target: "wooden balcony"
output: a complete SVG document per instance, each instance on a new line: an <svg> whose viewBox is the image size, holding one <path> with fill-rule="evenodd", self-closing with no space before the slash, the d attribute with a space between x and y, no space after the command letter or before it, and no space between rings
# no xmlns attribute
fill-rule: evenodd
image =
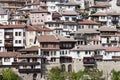
<svg viewBox="0 0 120 80"><path fill-rule="evenodd" d="M120 56L112 56L112 60L120 60Z"/></svg>
<svg viewBox="0 0 120 80"><path fill-rule="evenodd" d="M15 66L24 65L22 66L26 65L30 65L28 66L33 65L40 65L40 63L38 62L13 62L12 65Z"/></svg>
<svg viewBox="0 0 120 80"><path fill-rule="evenodd" d="M40 73L41 71L41 69L19 69L18 71L21 73Z"/></svg>
<svg viewBox="0 0 120 80"><path fill-rule="evenodd" d="M0 2L14 2L21 3L25 3L25 0L0 0Z"/></svg>
<svg viewBox="0 0 120 80"><path fill-rule="evenodd" d="M5 47L13 47L13 43L9 43L5 42Z"/></svg>
<svg viewBox="0 0 120 80"><path fill-rule="evenodd" d="M103 59L103 55L94 55L94 59L98 59L96 60L100 59Z"/></svg>
<svg viewBox="0 0 120 80"><path fill-rule="evenodd" d="M83 65L86 66L94 66L95 64L95 58L93 57L84 57L83 60Z"/></svg>

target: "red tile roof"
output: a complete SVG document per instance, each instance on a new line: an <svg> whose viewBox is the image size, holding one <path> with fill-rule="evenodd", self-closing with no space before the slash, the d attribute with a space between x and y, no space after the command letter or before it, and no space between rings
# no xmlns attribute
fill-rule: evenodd
<svg viewBox="0 0 120 80"><path fill-rule="evenodd" d="M38 41L41 42L59 42L59 40L57 40L55 36L51 35L43 35L41 36L37 36Z"/></svg>
<svg viewBox="0 0 120 80"><path fill-rule="evenodd" d="M38 51L39 47L37 46L31 46L33 47L25 48L19 50L17 50L21 52L26 51Z"/></svg>
<svg viewBox="0 0 120 80"><path fill-rule="evenodd" d="M27 27L27 31L52 31L52 30L46 27L44 27L35 25L33 26L29 26Z"/></svg>
<svg viewBox="0 0 120 80"><path fill-rule="evenodd" d="M35 9L30 12L32 13L50 13L46 10L43 10Z"/></svg>
<svg viewBox="0 0 120 80"><path fill-rule="evenodd" d="M2 29L9 28L7 29L12 28L25 28L26 26L27 25L17 24L15 25L6 25L0 26L0 29Z"/></svg>
<svg viewBox="0 0 120 80"><path fill-rule="evenodd" d="M100 24L96 22L91 20L87 20L83 19L85 20L79 20L78 23L79 24L85 25L83 24L88 25L94 24L96 25Z"/></svg>
<svg viewBox="0 0 120 80"><path fill-rule="evenodd" d="M105 50L109 52L120 52L120 47L106 47Z"/></svg>
<svg viewBox="0 0 120 80"><path fill-rule="evenodd" d="M37 58L41 57L37 54L22 54L17 56L19 58Z"/></svg>
<svg viewBox="0 0 120 80"><path fill-rule="evenodd" d="M18 52L0 52L0 57L16 57L21 54Z"/></svg>

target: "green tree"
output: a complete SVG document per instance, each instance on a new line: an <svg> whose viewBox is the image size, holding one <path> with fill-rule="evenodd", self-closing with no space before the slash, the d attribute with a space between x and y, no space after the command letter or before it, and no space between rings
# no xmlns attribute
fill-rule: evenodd
<svg viewBox="0 0 120 80"><path fill-rule="evenodd" d="M118 71L112 70L111 73L111 80L120 80L120 71Z"/></svg>
<svg viewBox="0 0 120 80"><path fill-rule="evenodd" d="M19 80L19 77L13 70L9 69L5 69L1 71L2 76L2 80Z"/></svg>
<svg viewBox="0 0 120 80"><path fill-rule="evenodd" d="M52 80L65 80L65 76L63 71L59 68L57 67L55 67L51 69L49 73L49 79Z"/></svg>

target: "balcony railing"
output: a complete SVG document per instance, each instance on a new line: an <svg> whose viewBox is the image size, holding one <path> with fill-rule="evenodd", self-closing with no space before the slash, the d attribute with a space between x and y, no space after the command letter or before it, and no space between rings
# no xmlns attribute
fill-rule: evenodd
<svg viewBox="0 0 120 80"><path fill-rule="evenodd" d="M26 65L40 65L40 63L38 62L13 62L12 64L13 66Z"/></svg>
<svg viewBox="0 0 120 80"><path fill-rule="evenodd" d="M103 55L94 55L94 59L103 59Z"/></svg>
<svg viewBox="0 0 120 80"><path fill-rule="evenodd" d="M0 0L0 2L15 2L22 3L20 2L25 3L25 0Z"/></svg>
<svg viewBox="0 0 120 80"><path fill-rule="evenodd" d="M18 71L21 73L40 73L41 71L41 69L19 69Z"/></svg>
<svg viewBox="0 0 120 80"><path fill-rule="evenodd" d="M9 43L5 42L5 47L13 47L13 43Z"/></svg>
<svg viewBox="0 0 120 80"><path fill-rule="evenodd" d="M84 57L83 62L84 66L94 66L95 65L95 61L94 57Z"/></svg>

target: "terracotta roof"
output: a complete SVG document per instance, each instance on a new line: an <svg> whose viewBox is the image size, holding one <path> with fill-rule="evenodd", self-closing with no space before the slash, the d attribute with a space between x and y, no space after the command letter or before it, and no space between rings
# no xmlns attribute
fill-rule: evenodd
<svg viewBox="0 0 120 80"><path fill-rule="evenodd" d="M95 29L80 29L77 31L73 33L77 33L88 34L101 33Z"/></svg>
<svg viewBox="0 0 120 80"><path fill-rule="evenodd" d="M21 52L28 51L38 51L39 47L37 46L31 46L33 47L25 48L19 50L17 50Z"/></svg>
<svg viewBox="0 0 120 80"><path fill-rule="evenodd" d="M108 26L104 25L106 26L102 26L97 30L104 31L112 31L116 32L117 30L118 29L111 27L113 26Z"/></svg>
<svg viewBox="0 0 120 80"><path fill-rule="evenodd" d="M77 25L77 22L73 21L64 21L63 25L64 24L68 24L69 26L69 24L73 25Z"/></svg>
<svg viewBox="0 0 120 80"><path fill-rule="evenodd" d="M61 17L60 13L56 12L53 12L52 14L52 18L56 18Z"/></svg>
<svg viewBox="0 0 120 80"><path fill-rule="evenodd" d="M93 14L89 15L92 16L106 16L108 14L105 12L99 12L101 11L97 12Z"/></svg>
<svg viewBox="0 0 120 80"><path fill-rule="evenodd" d="M40 2L40 6L43 7L48 7L47 4L42 4L44 3L41 4Z"/></svg>
<svg viewBox="0 0 120 80"><path fill-rule="evenodd" d="M77 50L84 51L89 50L87 51L98 50L104 50L104 47L100 45L81 45L77 46L71 50Z"/></svg>
<svg viewBox="0 0 120 80"><path fill-rule="evenodd" d="M118 13L113 11L103 12L99 11L95 13L90 15L91 16L108 16L106 15L113 16L119 16L120 14L120 13Z"/></svg>
<svg viewBox="0 0 120 80"><path fill-rule="evenodd" d="M80 20L79 19L78 24L85 25L96 25L100 24L96 22L91 20L87 20L83 19L84 20Z"/></svg>
<svg viewBox="0 0 120 80"><path fill-rule="evenodd" d="M110 7L110 4L109 3L104 1L105 2L95 2L95 5L91 6L93 8L103 8Z"/></svg>
<svg viewBox="0 0 120 80"><path fill-rule="evenodd" d="M27 26L25 25L20 24L17 24L13 25L6 25L0 26L0 29L4 29L9 28L7 29L12 28L25 28Z"/></svg>
<svg viewBox="0 0 120 80"><path fill-rule="evenodd" d="M61 42L75 42L77 41L73 38L69 38L61 36L58 36L58 40Z"/></svg>
<svg viewBox="0 0 120 80"><path fill-rule="evenodd" d="M64 22L62 21L48 21L44 23L48 24L47 23L49 24L50 23L58 24L62 24Z"/></svg>
<svg viewBox="0 0 120 80"><path fill-rule="evenodd" d="M120 52L120 47L106 47L105 50L109 52Z"/></svg>
<svg viewBox="0 0 120 80"><path fill-rule="evenodd" d="M59 40L57 40L55 36L51 35L43 35L41 36L37 36L38 41L41 42L59 42Z"/></svg>
<svg viewBox="0 0 120 80"><path fill-rule="evenodd" d="M27 31L52 31L52 30L46 27L39 26L37 25L32 25L34 26L29 26L27 27Z"/></svg>
<svg viewBox="0 0 120 80"><path fill-rule="evenodd" d="M25 3L25 0L0 0L0 2L14 2Z"/></svg>
<svg viewBox="0 0 120 80"><path fill-rule="evenodd" d="M30 12L32 13L50 13L46 10L35 9Z"/></svg>
<svg viewBox="0 0 120 80"><path fill-rule="evenodd" d="M19 58L40 58L40 55L34 54L22 54L17 56Z"/></svg>
<svg viewBox="0 0 120 80"><path fill-rule="evenodd" d="M18 52L0 52L0 57L15 57L21 54Z"/></svg>
<svg viewBox="0 0 120 80"><path fill-rule="evenodd" d="M65 3L64 4L64 5L69 6L74 6L81 5L76 3L76 2L73 1L75 0L70 0L69 2Z"/></svg>
<svg viewBox="0 0 120 80"><path fill-rule="evenodd" d="M71 10L63 10L61 14L64 15L68 15L75 16L79 14L75 11Z"/></svg>

